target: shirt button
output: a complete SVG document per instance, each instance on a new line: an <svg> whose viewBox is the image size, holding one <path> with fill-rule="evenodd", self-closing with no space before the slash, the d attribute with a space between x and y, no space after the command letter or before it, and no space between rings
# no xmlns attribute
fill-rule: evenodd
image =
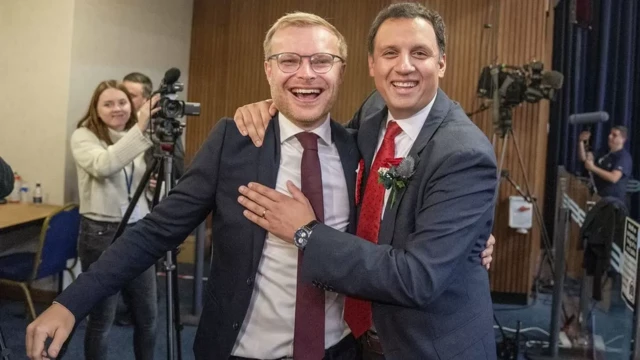
<svg viewBox="0 0 640 360"><path fill-rule="evenodd" d="M251 277L247 278L246 283L248 286L252 286L254 282L254 279L252 275Z"/></svg>
<svg viewBox="0 0 640 360"><path fill-rule="evenodd" d="M232 328L233 326L233 330L238 330L240 326L238 322L234 322L236 323L233 323Z"/></svg>

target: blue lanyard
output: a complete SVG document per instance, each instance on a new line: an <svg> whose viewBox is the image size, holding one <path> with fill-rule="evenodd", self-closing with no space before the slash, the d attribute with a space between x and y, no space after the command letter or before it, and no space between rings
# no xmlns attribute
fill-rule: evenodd
<svg viewBox="0 0 640 360"><path fill-rule="evenodd" d="M130 177L127 175L126 166L123 168L126 184L127 188L128 200L130 203L131 199L131 189L133 177L135 166L136 165L132 162L131 176Z"/></svg>

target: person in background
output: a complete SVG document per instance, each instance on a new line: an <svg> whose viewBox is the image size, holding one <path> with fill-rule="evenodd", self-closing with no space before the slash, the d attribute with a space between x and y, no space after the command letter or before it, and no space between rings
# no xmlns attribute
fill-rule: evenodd
<svg viewBox="0 0 640 360"><path fill-rule="evenodd" d="M14 175L12 170L10 166L0 157L0 200L7 196L13 191L14 183Z"/></svg>
<svg viewBox="0 0 640 360"><path fill-rule="evenodd" d="M114 80L100 82L94 92L88 109L71 136L71 150L77 167L81 220L78 249L82 269L85 273L109 246L146 168L144 154L153 144L145 134L150 116L158 110L150 110L158 100L158 96L146 101L137 113L132 107L133 101L124 85ZM134 327L134 350L136 360L153 359L155 347L157 312L155 267L151 267L125 286L130 295ZM89 313L84 342L85 359L108 359L107 338L115 316L118 295L103 299ZM147 200L140 198L129 220L129 224L133 224L150 212Z"/></svg>
<svg viewBox="0 0 640 360"><path fill-rule="evenodd" d="M593 178L598 195L602 197L614 197L626 204L626 186L632 172L632 159L630 154L624 147L628 134L627 128L623 126L615 126L611 129L608 139L608 151L601 151L596 158L592 152L587 153L585 145L589 142L591 135L590 131L583 131L580 135L579 140L579 156L581 161L584 162L585 169L595 175Z"/></svg>

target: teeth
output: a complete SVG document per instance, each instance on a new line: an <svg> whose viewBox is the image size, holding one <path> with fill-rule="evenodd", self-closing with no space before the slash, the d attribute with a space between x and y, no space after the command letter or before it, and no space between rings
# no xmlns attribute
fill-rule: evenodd
<svg viewBox="0 0 640 360"><path fill-rule="evenodd" d="M306 94L310 94L314 93L318 94L320 93L320 89L293 89L292 92L295 93Z"/></svg>
<svg viewBox="0 0 640 360"><path fill-rule="evenodd" d="M397 87L401 87L408 88L415 87L417 84L417 82L392 82L393 85Z"/></svg>

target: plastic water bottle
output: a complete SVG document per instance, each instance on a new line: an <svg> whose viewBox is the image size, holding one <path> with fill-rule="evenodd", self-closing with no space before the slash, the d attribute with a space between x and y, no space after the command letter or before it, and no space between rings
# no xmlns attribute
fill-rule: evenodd
<svg viewBox="0 0 640 360"><path fill-rule="evenodd" d="M40 183L36 183L36 186L34 190L33 197L33 203L36 204L42 204L43 199L42 198L42 192L41 185Z"/></svg>
<svg viewBox="0 0 640 360"><path fill-rule="evenodd" d="M22 180L20 175L16 172L14 172L14 187L12 192L9 197L8 201L12 203L19 203L21 199L20 198L20 193L22 185Z"/></svg>
<svg viewBox="0 0 640 360"><path fill-rule="evenodd" d="M28 183L24 182L23 182L21 187L20 190L20 202L23 203L28 203L28 199L29 191Z"/></svg>

